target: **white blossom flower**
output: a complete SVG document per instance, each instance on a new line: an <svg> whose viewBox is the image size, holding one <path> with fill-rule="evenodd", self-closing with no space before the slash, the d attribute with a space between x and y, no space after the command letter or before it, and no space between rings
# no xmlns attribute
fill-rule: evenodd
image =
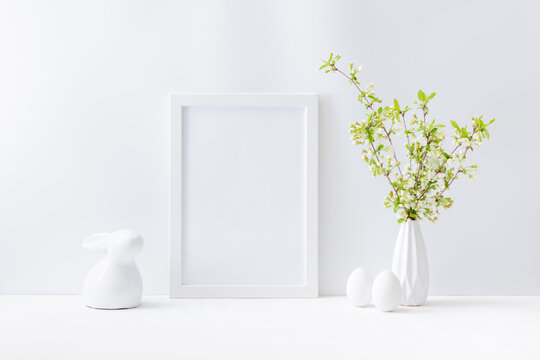
<svg viewBox="0 0 540 360"><path fill-rule="evenodd" d="M462 145L466 147L468 147L470 144L470 142L468 138L463 138L459 139L457 143L460 145Z"/></svg>
<svg viewBox="0 0 540 360"><path fill-rule="evenodd" d="M370 94L372 94L374 91L374 87L373 83L369 83L366 89L366 91Z"/></svg>

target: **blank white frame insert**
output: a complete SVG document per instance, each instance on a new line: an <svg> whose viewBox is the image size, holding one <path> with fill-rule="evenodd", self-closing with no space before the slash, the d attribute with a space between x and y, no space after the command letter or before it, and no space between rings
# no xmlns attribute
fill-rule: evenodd
<svg viewBox="0 0 540 360"><path fill-rule="evenodd" d="M193 297L244 297L259 298L282 297L317 297L318 291L317 152L317 122L318 116L317 95L198 95L176 94L171 97L170 269L170 298Z"/></svg>

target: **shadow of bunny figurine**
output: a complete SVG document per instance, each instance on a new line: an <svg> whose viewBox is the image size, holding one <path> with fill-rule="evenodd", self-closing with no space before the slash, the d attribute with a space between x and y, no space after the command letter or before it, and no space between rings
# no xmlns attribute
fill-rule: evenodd
<svg viewBox="0 0 540 360"><path fill-rule="evenodd" d="M132 230L121 230L111 233L97 233L87 238L83 243L83 248L102 250L106 252L106 256L92 268L86 277L83 290L83 299L86 306L98 309L124 309L137 307L141 303L142 291L142 279L134 259L136 255L140 253L143 247L143 239L140 234Z"/></svg>

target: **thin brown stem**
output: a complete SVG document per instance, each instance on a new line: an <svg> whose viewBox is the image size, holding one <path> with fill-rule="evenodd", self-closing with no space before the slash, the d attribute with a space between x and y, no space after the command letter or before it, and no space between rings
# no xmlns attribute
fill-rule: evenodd
<svg viewBox="0 0 540 360"><path fill-rule="evenodd" d="M398 164L397 167L401 177L403 177L403 174L401 169L399 165L399 161L397 158L396 152L392 141L391 138L389 131L387 131L385 126L381 122L382 128L391 146L392 150L393 156L397 164ZM336 71L341 74L351 82L357 89L360 93L362 96L362 91L356 82L349 76L344 72L333 65L330 66ZM363 98L365 102L365 106L371 110L374 111L373 106L371 104L364 93Z"/></svg>
<svg viewBox="0 0 540 360"><path fill-rule="evenodd" d="M422 198L429 188L431 183L437 176L442 170L444 166L450 157L454 154L457 149L461 147L461 144L458 144L451 153L448 158L445 159L433 177L428 182L426 186L426 187L421 194L417 199L417 201ZM439 195L439 196L448 188L455 178L459 172L458 171L452 180ZM470 145L466 147L463 155L465 156L467 152L470 148L471 147ZM473 128L473 132L470 136L472 137L477 132L477 128ZM460 168L461 170L461 165Z"/></svg>
<svg viewBox="0 0 540 360"><path fill-rule="evenodd" d="M443 194L450 186L454 181L457 178L458 174L462 172L462 166L460 166L460 167L454 176L445 188L442 190L440 194L436 196L436 198L437 200L441 198Z"/></svg>
<svg viewBox="0 0 540 360"><path fill-rule="evenodd" d="M459 173L463 172L463 166L460 165L457 172L456 173L448 184L441 192L437 197L438 200L442 195L450 186L456 179ZM466 147L463 155L465 158L465 156L467 152L471 147L471 145L470 145ZM477 132L477 128L473 128L473 131L471 137Z"/></svg>
<svg viewBox="0 0 540 360"><path fill-rule="evenodd" d="M430 144L430 143L429 139L430 135L429 133L426 137L426 148L424 151L424 153L418 166L418 170L416 176L414 187L416 189L417 186L419 181L420 176L424 163L425 160L427 156L428 151L427 148Z"/></svg>
<svg viewBox="0 0 540 360"><path fill-rule="evenodd" d="M383 171L384 176L386 177L389 183L393 189L395 194L398 199L399 197L398 192L390 178L389 174L384 170L383 165L379 158L376 150L373 144L373 143L370 142L371 147L376 158ZM331 67L336 71L343 75L346 78L356 87L358 91L362 94L362 91L356 82L356 81L352 80L348 75L336 67L334 66L336 65L331 64ZM373 109L372 104L369 103L364 94L364 98L366 101L366 105L369 109L373 111ZM384 129L384 124L383 127ZM386 128L385 131L386 133ZM395 151L394 154L395 156Z"/></svg>
<svg viewBox="0 0 540 360"><path fill-rule="evenodd" d="M394 146L389 133L384 126L383 124L382 126L387 138L391 146L394 159L395 159L397 166L399 172L401 177L403 178L403 174L399 165L399 161L397 158Z"/></svg>
<svg viewBox="0 0 540 360"><path fill-rule="evenodd" d="M370 142L373 152L383 172L384 177L385 176L392 187L395 193L397 198L399 198L398 192L391 180L388 173L384 170L383 164L380 160L377 153L373 143Z"/></svg>
<svg viewBox="0 0 540 360"><path fill-rule="evenodd" d="M426 193L430 186L430 184L437 176L441 172L444 167L444 166L448 160L448 158L445 158L445 159L438 169L434 176L428 181L426 186L425 188L419 197L417 197L417 201L420 199L422 199L425 193ZM457 145L454 149L449 156L450 157L452 156L459 147L461 147L461 145Z"/></svg>
<svg viewBox="0 0 540 360"><path fill-rule="evenodd" d="M412 160L410 156L410 147L411 145L409 136L406 124L405 116L405 112L401 112L402 118L403 123L405 132L406 135L409 148L409 156L408 154L409 160L409 167L412 171Z"/></svg>
<svg viewBox="0 0 540 360"><path fill-rule="evenodd" d="M454 181L455 180L456 180L459 173L463 172L463 166L460 165L460 166L456 172L456 173L448 184L441 192L436 198L438 199L442 197L442 195L450 186ZM470 146L469 146L465 149L464 156L465 156L467 152L470 148Z"/></svg>
<svg viewBox="0 0 540 360"><path fill-rule="evenodd" d="M416 187L418 183L421 171L423 167L424 162L427 155L427 148L430 144L429 139L432 133L428 133L426 136L426 148L422 158L419 164L416 178L414 187L416 188ZM426 106L422 107L423 115L423 130L425 134L425 122L426 114L425 107Z"/></svg>
<svg viewBox="0 0 540 360"><path fill-rule="evenodd" d="M362 92L360 88L356 82L357 81L354 81L345 73L336 67L335 65L331 64L332 69L340 73L350 81L357 89L360 93Z"/></svg>

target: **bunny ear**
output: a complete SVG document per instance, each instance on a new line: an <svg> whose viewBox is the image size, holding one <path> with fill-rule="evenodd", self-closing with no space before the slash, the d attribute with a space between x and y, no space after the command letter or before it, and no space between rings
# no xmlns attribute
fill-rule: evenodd
<svg viewBox="0 0 540 360"><path fill-rule="evenodd" d="M83 248L90 249L107 249L108 245L108 240L110 239L111 235L112 234L106 233L98 233L89 237L83 241Z"/></svg>

